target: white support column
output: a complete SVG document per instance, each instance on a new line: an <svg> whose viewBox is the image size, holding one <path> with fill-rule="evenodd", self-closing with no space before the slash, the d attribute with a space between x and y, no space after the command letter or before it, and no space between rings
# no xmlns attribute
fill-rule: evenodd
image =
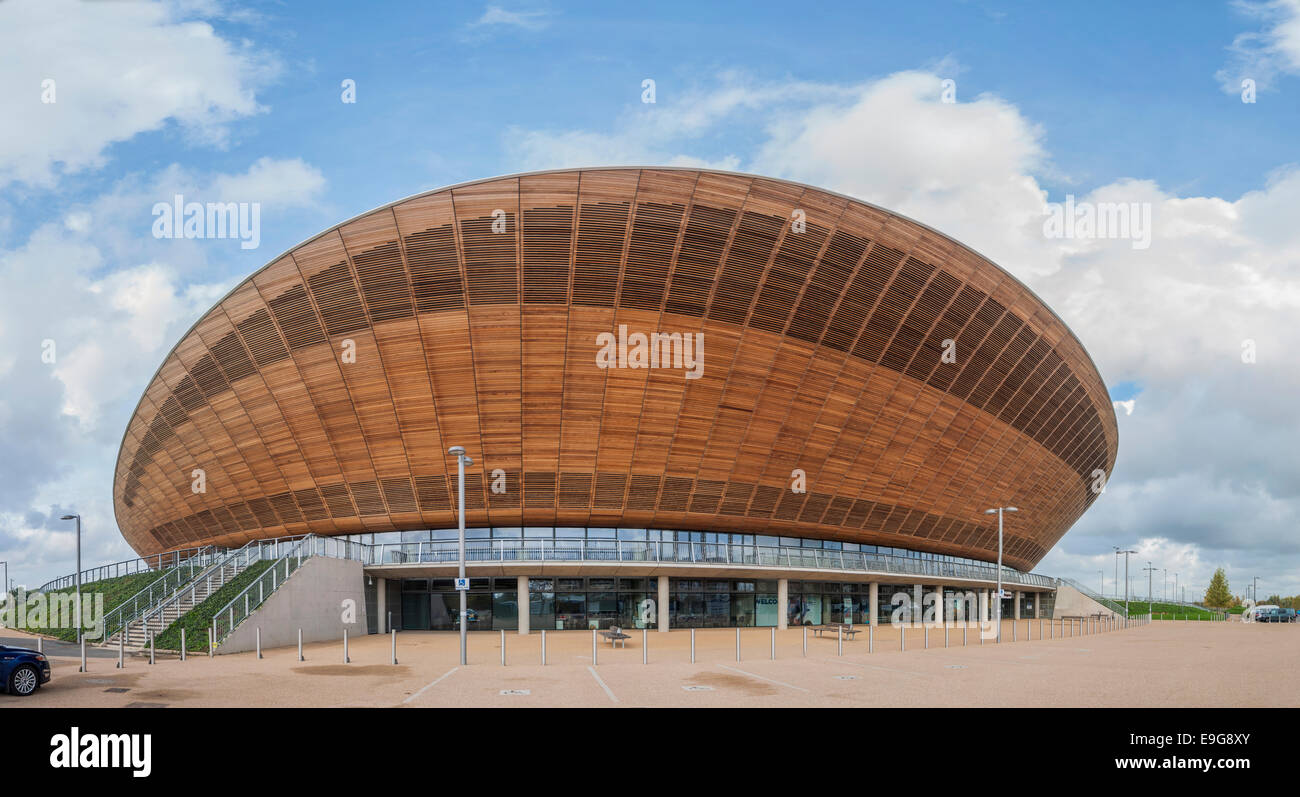
<svg viewBox="0 0 1300 797"><path fill-rule="evenodd" d="M988 622L990 618L989 613L989 590L983 589L978 591L979 617L979 622Z"/></svg>
<svg viewBox="0 0 1300 797"><path fill-rule="evenodd" d="M386 594L386 578L376 578L377 612L378 616L377 621L377 633L382 634L388 633L389 629L386 627L387 617Z"/></svg>
<svg viewBox="0 0 1300 797"><path fill-rule="evenodd" d="M670 628L669 583L669 576L658 576L658 632L668 632Z"/></svg>
<svg viewBox="0 0 1300 797"><path fill-rule="evenodd" d="M788 608L789 602L788 581L785 577L778 580L778 609L777 628L785 631L788 627Z"/></svg>
<svg viewBox="0 0 1300 797"><path fill-rule="evenodd" d="M871 625L877 625L879 614L878 608L879 598L879 582L871 582L869 585L869 621Z"/></svg>
<svg viewBox="0 0 1300 797"><path fill-rule="evenodd" d="M1034 592L1034 619L1041 619L1041 604L1042 598L1045 593L1041 592Z"/></svg>
<svg viewBox="0 0 1300 797"><path fill-rule="evenodd" d="M945 616L946 612L944 604L944 589L942 585L938 585L935 592L935 613L934 617L936 624L940 627L945 626Z"/></svg>
<svg viewBox="0 0 1300 797"><path fill-rule="evenodd" d="M1022 591L1017 590L1014 595L1014 609L1013 616L1015 620L1021 619L1021 605Z"/></svg>
<svg viewBox="0 0 1300 797"><path fill-rule="evenodd" d="M530 631L530 605L529 578L525 576L517 576L518 635L528 635Z"/></svg>

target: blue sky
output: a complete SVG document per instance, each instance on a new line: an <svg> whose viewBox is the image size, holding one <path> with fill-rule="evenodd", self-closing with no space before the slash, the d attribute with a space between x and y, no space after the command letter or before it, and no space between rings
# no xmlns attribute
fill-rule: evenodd
<svg viewBox="0 0 1300 797"><path fill-rule="evenodd" d="M54 518L71 507L83 509L94 532L91 559L130 556L112 525L110 486L117 441L144 384L180 334L221 294L279 253L327 226L397 198L455 182L532 169L609 163L694 164L764 173L822 185L898 210L957 237L1002 264L1041 294L1080 336L1120 402L1121 452L1108 492L1039 568L1093 582L1112 544L1143 548L1206 583L1215 566L1228 566L1235 585L1259 574L1266 589L1300 593L1300 473L1290 461L1298 437L1285 400L1298 385L1286 359L1298 297L1294 209L1300 102L1300 3L1038 4L982 2L843 3L471 4L224 3L213 0L120 4L11 0L0 5L0 111L0 266L8 296L0 301L0 340L14 356L0 360L0 441L12 455L0 468L0 550L30 583L67 572L68 535ZM1123 243L1043 241L1040 208L1067 196L1151 204L1158 232L1149 251ZM263 204L261 246L243 251L235 241L154 240L150 207L179 193ZM49 337L60 341L61 367L32 363L28 353ZM947 112L937 100L940 80L956 80L956 106ZM57 103L36 104L42 79L57 79ZM1259 360L1245 366L1237 356L1246 338L1258 344ZM1241 102L1240 78L1257 80L1257 102ZM344 79L356 81L356 103L339 101ZM645 78L656 81L656 104L640 102Z"/></svg>

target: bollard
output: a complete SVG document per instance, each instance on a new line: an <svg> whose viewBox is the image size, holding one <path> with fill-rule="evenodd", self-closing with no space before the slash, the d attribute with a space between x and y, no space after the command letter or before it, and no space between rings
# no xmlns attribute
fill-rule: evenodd
<svg viewBox="0 0 1300 797"><path fill-rule="evenodd" d="M906 624L900 626L900 651L905 651L905 638Z"/></svg>
<svg viewBox="0 0 1300 797"><path fill-rule="evenodd" d="M945 643L944 646L946 650L949 646L949 630L947 625L945 623L944 630L944 641Z"/></svg>
<svg viewBox="0 0 1300 797"><path fill-rule="evenodd" d="M1013 620L1013 643L1017 641L1017 628L1018 624Z"/></svg>
<svg viewBox="0 0 1300 797"><path fill-rule="evenodd" d="M874 653L874 626L875 622L873 621L869 626L869 653Z"/></svg>
<svg viewBox="0 0 1300 797"><path fill-rule="evenodd" d="M43 653L43 637L37 637L37 653Z"/></svg>
<svg viewBox="0 0 1300 797"><path fill-rule="evenodd" d="M802 629L802 636L803 656L806 657L807 655L807 648L808 644L807 635L807 626L805 625Z"/></svg>
<svg viewBox="0 0 1300 797"><path fill-rule="evenodd" d="M154 632L150 631L150 665L155 665L155 651L154 636Z"/></svg>
<svg viewBox="0 0 1300 797"><path fill-rule="evenodd" d="M1039 628L1040 634L1039 638L1041 642L1042 634L1042 627L1043 627L1042 623L1042 619L1040 617Z"/></svg>
<svg viewBox="0 0 1300 797"><path fill-rule="evenodd" d="M261 647L261 643L260 626L255 628L256 646L256 653L259 660L263 658L262 653Z"/></svg>
<svg viewBox="0 0 1300 797"><path fill-rule="evenodd" d="M396 651L396 630L390 628L391 644L391 660L393 665L396 666L398 662Z"/></svg>
<svg viewBox="0 0 1300 797"><path fill-rule="evenodd" d="M117 665L117 668L121 669L124 668L124 650L125 628L123 632L119 637L119 657Z"/></svg>
<svg viewBox="0 0 1300 797"><path fill-rule="evenodd" d="M775 627L770 628L771 636L771 640L770 644L771 648L771 660L775 660Z"/></svg>
<svg viewBox="0 0 1300 797"><path fill-rule="evenodd" d="M181 639L180 644L180 659L183 663L186 659L186 646L187 648L185 629L181 627L180 635Z"/></svg>
<svg viewBox="0 0 1300 797"><path fill-rule="evenodd" d="M215 640L215 628L210 626L207 630L209 645L209 657L211 660L214 656Z"/></svg>
<svg viewBox="0 0 1300 797"><path fill-rule="evenodd" d="M690 662L695 664L696 660L695 631L693 627L690 631Z"/></svg>
<svg viewBox="0 0 1300 797"><path fill-rule="evenodd" d="M736 661L739 662L741 661L741 638L740 629L738 626L736 629Z"/></svg>
<svg viewBox="0 0 1300 797"><path fill-rule="evenodd" d="M964 648L967 644L967 631L969 626L969 622L965 622L962 627L963 629L963 639L962 643Z"/></svg>
<svg viewBox="0 0 1300 797"><path fill-rule="evenodd" d="M648 629L643 628L643 643L642 647L643 651L643 664L648 664Z"/></svg>
<svg viewBox="0 0 1300 797"><path fill-rule="evenodd" d="M923 627L923 649L928 649L928 638L929 626L927 625Z"/></svg>
<svg viewBox="0 0 1300 797"><path fill-rule="evenodd" d="M597 658L598 654L597 645L597 630L592 628L592 654L593 666L597 665Z"/></svg>
<svg viewBox="0 0 1300 797"><path fill-rule="evenodd" d="M390 630L394 630L392 623L392 612L388 610L387 615L387 626Z"/></svg>
<svg viewBox="0 0 1300 797"><path fill-rule="evenodd" d="M837 655L842 656L843 654L843 632L842 627L837 627Z"/></svg>
<svg viewBox="0 0 1300 797"><path fill-rule="evenodd" d="M501 637L501 665L506 667L506 636L505 631L503 628L500 633Z"/></svg>
<svg viewBox="0 0 1300 797"><path fill-rule="evenodd" d="M343 653L344 663L346 664L350 663L349 650L348 641L349 643L348 632L346 628L343 631Z"/></svg>
<svg viewBox="0 0 1300 797"><path fill-rule="evenodd" d="M301 663L304 661L303 650L303 644L302 629L298 627L297 631L298 653L298 659Z"/></svg>
<svg viewBox="0 0 1300 797"><path fill-rule="evenodd" d="M541 632L541 662L542 666L546 666L546 631L544 628Z"/></svg>
<svg viewBox="0 0 1300 797"><path fill-rule="evenodd" d="M79 672L87 672L85 645L85 640L83 636L80 641L80 661Z"/></svg>

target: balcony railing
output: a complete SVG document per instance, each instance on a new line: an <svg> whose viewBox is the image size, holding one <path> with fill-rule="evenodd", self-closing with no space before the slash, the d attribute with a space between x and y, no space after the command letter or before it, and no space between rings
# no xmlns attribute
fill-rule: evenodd
<svg viewBox="0 0 1300 797"><path fill-rule="evenodd" d="M466 563L595 562L699 564L828 570L988 581L997 581L996 567L848 551L681 542L583 541L474 540L466 542ZM369 544L352 543L346 558L359 558L367 565L399 564L456 564L459 559L457 544L445 542ZM1004 583L1055 588L1057 579L1033 573L1027 574L1003 567Z"/></svg>

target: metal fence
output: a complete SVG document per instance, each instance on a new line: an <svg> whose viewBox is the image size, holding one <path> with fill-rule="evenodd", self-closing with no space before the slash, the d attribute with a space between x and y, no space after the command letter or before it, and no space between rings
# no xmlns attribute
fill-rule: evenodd
<svg viewBox="0 0 1300 797"><path fill-rule="evenodd" d="M474 540L466 542L466 561L470 563L564 562L681 563L808 569L992 581L997 581L997 567L848 551L683 542L583 541ZM458 562L459 555L456 543L438 542L367 544L355 543L366 565L397 564L450 564ZM1002 579L1005 583L1055 588L1057 581L1052 577L1031 573L1027 574L1004 567Z"/></svg>

